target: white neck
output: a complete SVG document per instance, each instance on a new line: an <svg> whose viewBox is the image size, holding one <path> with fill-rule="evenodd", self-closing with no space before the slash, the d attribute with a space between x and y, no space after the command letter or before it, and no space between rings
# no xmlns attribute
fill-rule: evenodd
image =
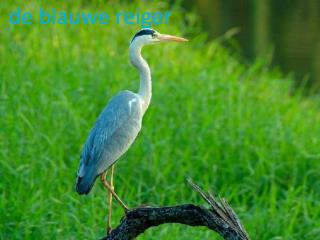
<svg viewBox="0 0 320 240"><path fill-rule="evenodd" d="M142 106L143 110L143 114L146 111L150 103L152 94L151 72L147 62L145 61L141 55L141 52L142 46L134 43L130 45L130 60L133 65L134 66L139 70L140 74L140 85L139 89L138 94L141 98L143 102Z"/></svg>

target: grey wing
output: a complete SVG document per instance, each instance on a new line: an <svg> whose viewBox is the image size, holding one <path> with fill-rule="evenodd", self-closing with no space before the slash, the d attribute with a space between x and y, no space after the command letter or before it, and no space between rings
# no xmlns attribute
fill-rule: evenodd
<svg viewBox="0 0 320 240"><path fill-rule="evenodd" d="M123 91L111 99L110 101L98 118L86 141L81 157L78 173L78 177L83 177L88 174L97 176L111 166L130 146L136 137L141 128L142 114L140 99L137 94L127 91Z"/></svg>

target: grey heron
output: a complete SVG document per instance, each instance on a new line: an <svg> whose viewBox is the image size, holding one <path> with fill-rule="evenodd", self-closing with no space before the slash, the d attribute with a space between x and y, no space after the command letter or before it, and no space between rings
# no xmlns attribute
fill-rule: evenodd
<svg viewBox="0 0 320 240"><path fill-rule="evenodd" d="M100 176L103 186L108 189L109 194L108 232L111 228L111 215L112 195L118 201L125 211L129 210L125 204L124 204L114 191L113 182L114 163L126 152L134 141L140 131L143 117L150 103L152 92L151 72L148 64L141 55L142 46L165 42L185 42L187 39L170 35L162 34L152 29L142 29L135 34L130 43L129 52L131 64L139 70L140 74L140 85L138 94L127 90L120 92L111 99L99 116L90 132L88 137L84 145L77 174L76 187L76 191L80 194L88 194L92 188L97 177ZM109 169L111 169L110 178L110 182L107 182L106 176Z"/></svg>

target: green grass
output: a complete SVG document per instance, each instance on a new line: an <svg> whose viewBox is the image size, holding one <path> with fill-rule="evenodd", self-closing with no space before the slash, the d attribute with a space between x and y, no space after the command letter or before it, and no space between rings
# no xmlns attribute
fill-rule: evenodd
<svg viewBox="0 0 320 240"><path fill-rule="evenodd" d="M173 10L172 24L160 26L159 31L191 37L191 41L185 45L170 44L146 47L143 53L150 63L153 74L153 96L152 103L143 121L143 129L136 142L116 166L115 189L130 207L146 203L160 206L183 203L206 204L185 184L185 178L189 176L205 189L210 190L227 199L239 215L252 239L319 239L320 225L320 128L319 99L302 97L298 90L292 95L292 80L269 68L262 58L249 66L241 63L236 56L216 42L206 42L204 37L190 34L193 30L184 26L181 20L183 13L177 9ZM96 239L103 236L106 217L106 193L98 182L89 196L81 197L75 193L74 186L81 148L94 121L111 96L123 89L137 90L139 84L137 71L131 67L128 60L128 41L139 27L118 25L96 26L9 26L6 15L17 7L35 12L41 7L67 9L71 11L107 9L111 15L118 10L134 10L138 5L142 11L167 7L162 4L123 4L111 3L77 6L40 3L1 3L0 32L0 130L0 239ZM165 225L148 231L139 239L220 239L217 235L203 228L193 228L175 225ZM123 211L115 203L113 221L115 226L119 221Z"/></svg>

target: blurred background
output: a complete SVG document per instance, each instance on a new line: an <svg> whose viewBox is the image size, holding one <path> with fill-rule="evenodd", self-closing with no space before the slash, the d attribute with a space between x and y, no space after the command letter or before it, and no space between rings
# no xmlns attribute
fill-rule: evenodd
<svg viewBox="0 0 320 240"><path fill-rule="evenodd" d="M143 56L150 64L153 80L153 92L151 105L144 117L142 130L132 147L117 163L115 173L115 190L130 208L145 204L159 206L192 203L206 206L202 199L186 185L186 177L190 177L204 189L226 198L237 213L252 239L265 240L318 240L320 229L320 124L319 67L319 0L255 0L148 1L84 0L80 1L2 0L0 4L0 239L99 239L105 235L107 194L98 181L88 196L79 196L74 189L76 173L83 144L98 115L112 96L125 89L137 91L139 84L139 74L130 64L128 57L129 42L141 26L110 23L109 25L37 25L38 9L91 13L105 11L112 16L121 11L134 12L138 9L142 12L171 11L170 24L154 26L159 32L182 36L191 40L185 44L164 44L144 47ZM155 240L164 239L173 240L222 239L205 228L195 228L178 225L163 225L145 232L139 239ZM9 25L8 15L18 8L34 13L35 23L30 25ZM124 213L115 202L112 221L115 227Z"/></svg>
<svg viewBox="0 0 320 240"><path fill-rule="evenodd" d="M200 17L203 29L213 39L220 37L230 30L234 33L235 44L245 59L250 60L254 59L258 56L263 57L271 57L273 66L279 66L285 73L293 73L296 84L306 86L310 91L319 90L320 84L320 33L319 29L320 19L320 1L316 0L252 0L183 0L183 8L195 11Z"/></svg>

